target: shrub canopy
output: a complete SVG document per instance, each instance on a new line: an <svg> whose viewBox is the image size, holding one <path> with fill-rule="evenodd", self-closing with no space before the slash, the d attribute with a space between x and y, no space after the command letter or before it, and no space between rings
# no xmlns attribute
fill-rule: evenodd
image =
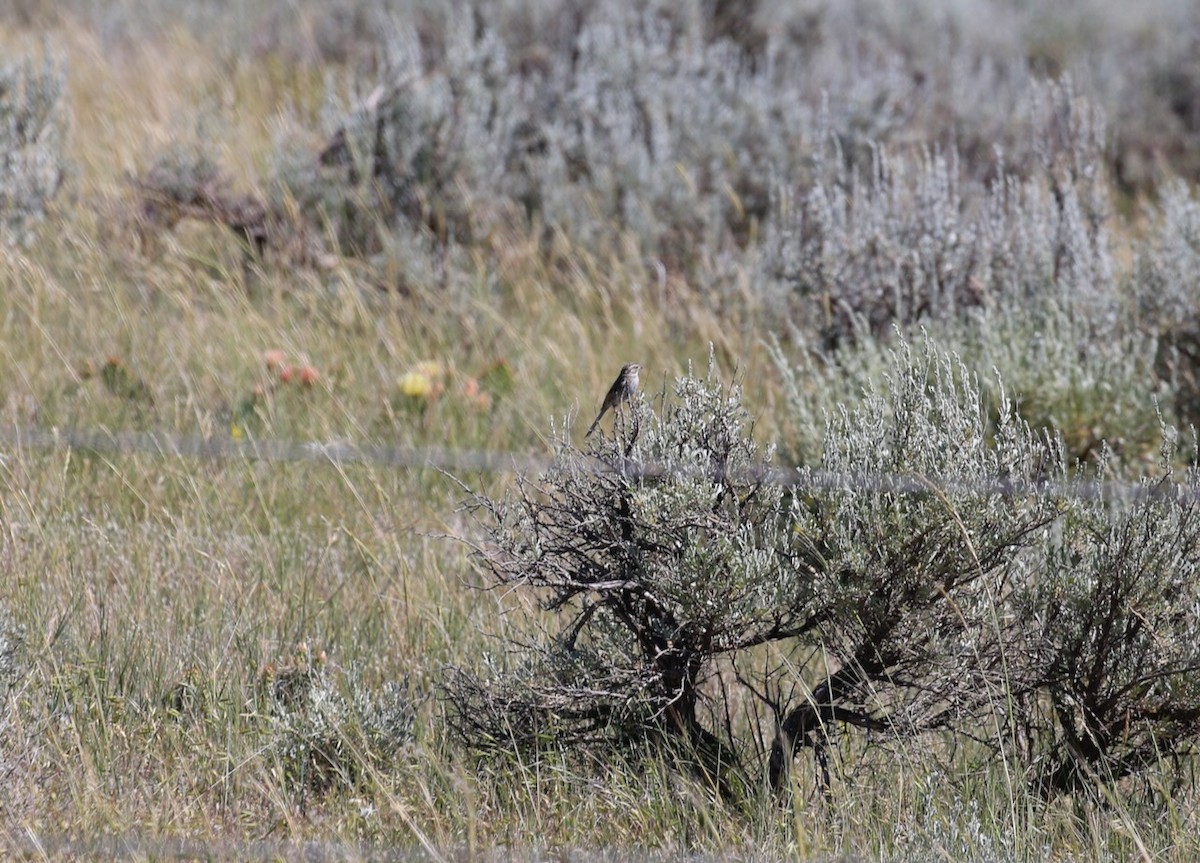
<svg viewBox="0 0 1200 863"><path fill-rule="evenodd" d="M737 387L722 384L715 373L679 378L671 393L637 400L584 451L573 446L570 426L559 429L554 466L501 499L476 496L470 506L485 530L477 555L489 584L536 592L546 613L541 640L520 644L486 673L455 669L448 682L450 726L475 747L634 749L661 742L728 793L764 778L782 789L795 753L811 747L821 764L839 726L885 740L937 732L980 740L995 755L1022 759L1030 784L1045 794L1074 791L1099 778L1121 778L1190 748L1200 727L1195 647L1200 527L1194 497L1164 478L1116 501L1080 470L1068 473L1060 445L1021 422L1007 398L989 413L976 378L928 340L918 351L902 343L886 379L853 410L844 408L827 419L823 464L783 479L757 445ZM729 705L757 705L736 717Z"/></svg>

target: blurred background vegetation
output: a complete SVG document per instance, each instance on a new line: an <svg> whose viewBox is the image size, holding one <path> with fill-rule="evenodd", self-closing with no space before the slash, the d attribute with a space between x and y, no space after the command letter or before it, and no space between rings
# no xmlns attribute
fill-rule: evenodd
<svg viewBox="0 0 1200 863"><path fill-rule="evenodd" d="M1194 2L926 0L900 8L881 0L509 2L10 0L0 8L0 424L8 428L151 430L236 440L271 438L545 453L552 419L587 423L622 362L641 362L643 387L654 394L707 354L742 384L756 435L784 465L821 465L829 416L861 406L870 384L886 390L897 338L929 334L974 374L994 420L1006 398L1036 433L1060 439L1066 459L1121 479L1163 473L1162 428L1200 421L1200 16ZM763 845L804 859L840 854L907 860L943 853L964 860L1118 857L1190 860L1197 798L1189 785L1088 806L1042 801L981 762L916 742L880 763L855 750L838 768L851 778L829 812L817 794L791 813L726 806L667 770L549 760L482 765L445 739L438 692L444 664L469 666L524 634L510 596L484 590L464 547L437 537L467 533L459 487L432 469L259 464L27 449L13 435L0 457L0 663L6 820L41 831L341 838L404 845L632 845L730 851ZM502 495L510 476L464 477L473 489ZM1193 454L1185 432L1171 463Z"/></svg>

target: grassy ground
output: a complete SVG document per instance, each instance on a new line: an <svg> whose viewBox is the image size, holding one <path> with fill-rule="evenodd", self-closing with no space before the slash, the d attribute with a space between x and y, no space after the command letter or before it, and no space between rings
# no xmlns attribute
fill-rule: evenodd
<svg viewBox="0 0 1200 863"><path fill-rule="evenodd" d="M0 454L0 608L16 674L0 728L0 807L9 844L33 834L183 836L215 841L320 839L445 849L511 847L653 848L800 859L1195 859L1195 794L1145 796L1100 810L1034 801L1004 774L916 742L889 753L845 753L835 806L807 790L794 808L729 809L660 764L592 765L560 760L474 764L442 737L436 686L444 664L474 664L518 618L515 598L478 591L465 547L443 536L461 531L459 485L429 468L247 462L29 449L14 444ZM441 446L542 453L552 416L587 422L621 362L638 359L651 386L706 358L710 342L727 370L736 362L765 439L777 431L782 388L758 331L683 299L684 286L660 283L635 252L602 259L569 247L550 265L536 238L515 231L468 255L450 284L399 297L363 288L349 263L324 274L268 267L246 275L238 245L216 228L186 224L154 253L142 253L127 223L130 171L193 120L197 104L220 129L222 167L247 188L259 177L279 112L316 107L314 70L221 64L183 29L117 50L69 18L48 37L69 62L71 180L33 246L0 250L0 421L9 426L163 430L171 433ZM378 728L406 720L381 694L402 681L416 706L410 736L397 734L395 749L370 734L372 721L342 704L342 726L289 706L283 689L292 681L351 703L356 694L379 709ZM317 372L315 381L282 383L263 355L272 349ZM18 30L0 34L0 54L36 51L41 34ZM430 396L405 394L402 377L421 368L436 389ZM354 774L353 781L321 782L321 757ZM495 491L509 476L463 476L473 486ZM479 384L491 374L512 382L481 398Z"/></svg>

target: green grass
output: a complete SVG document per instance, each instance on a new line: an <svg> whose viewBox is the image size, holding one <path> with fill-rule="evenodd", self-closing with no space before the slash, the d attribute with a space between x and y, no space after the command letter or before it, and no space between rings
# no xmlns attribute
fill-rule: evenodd
<svg viewBox="0 0 1200 863"><path fill-rule="evenodd" d="M1194 788L1151 790L1105 809L1035 801L999 766L952 759L941 742L919 741L840 754L833 804L822 801L801 758L795 806L781 808L765 796L742 810L716 800L651 755L632 763L586 764L565 755L477 764L444 737L436 688L445 664L474 665L520 623L516 597L479 591L466 547L444 536L470 531L457 510L462 488L433 468L208 460L11 447L0 453L0 599L18 668L0 718L0 806L10 844L27 836L186 836L214 842L315 839L472 850L514 847L661 849L797 859L1194 859L1199 828ZM621 362L638 359L650 390L715 348L727 369L736 362L764 440L785 427L783 387L758 329L646 289L655 279L635 252L602 260L569 247L548 264L536 238L516 233L463 253L450 283L403 297L366 288L351 265L324 274L268 267L246 280L237 245L215 229L185 225L154 254L142 254L124 217L130 205L125 175L187 123L198 100L220 125L225 169L249 184L270 146L271 118L289 106L317 104L313 73L242 66L229 73L183 32L113 51L69 21L49 36L69 60L73 180L32 248L3 250L0 289L0 424L19 427L102 429L543 452L551 417L587 422ZM382 758L364 743L360 717L333 729L356 781L319 790L296 782L284 741L310 717L282 714L271 698L272 680L316 669L320 685L343 697L407 680L417 707L412 737ZM262 356L272 349L319 370L316 385L281 384ZM440 365L437 397L416 401L400 392L399 378L426 361ZM512 381L482 406L468 389L499 366ZM0 51L36 50L37 33L0 35ZM114 357L135 388L106 385L102 369ZM472 486L496 492L511 476L463 476ZM253 411L238 412L259 387Z"/></svg>

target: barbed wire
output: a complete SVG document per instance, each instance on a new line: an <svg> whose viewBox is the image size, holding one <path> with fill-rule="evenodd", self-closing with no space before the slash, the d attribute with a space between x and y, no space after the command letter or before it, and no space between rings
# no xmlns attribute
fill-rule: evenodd
<svg viewBox="0 0 1200 863"><path fill-rule="evenodd" d="M88 451L106 455L135 455L229 461L259 461L273 463L309 462L344 464L373 464L388 467L431 467L451 471L537 473L552 464L550 457L435 447L411 447L355 444L337 441L326 442L178 435L155 431L135 432L116 432L94 429L53 429L0 427L0 444L18 449Z"/></svg>
<svg viewBox="0 0 1200 863"><path fill-rule="evenodd" d="M368 464L391 468L434 469L450 473L509 473L527 475L542 473L554 464L553 456L437 447L362 445L339 441L322 442L179 435L158 431L116 432L99 429L51 429L9 426L0 428L0 447L15 450L69 450L110 455L146 455L163 458L284 463ZM1200 503L1200 488L1161 478L1142 481L998 477L965 480L909 474L848 473L779 466L770 466L727 474L734 481L788 486L802 493L839 492L915 495L938 493L957 496L1128 501L1169 498ZM593 458L580 463L580 469L601 473L620 473L632 478L645 479L668 476L713 475L711 471L688 470L630 459ZM0 462L6 457L0 449Z"/></svg>

